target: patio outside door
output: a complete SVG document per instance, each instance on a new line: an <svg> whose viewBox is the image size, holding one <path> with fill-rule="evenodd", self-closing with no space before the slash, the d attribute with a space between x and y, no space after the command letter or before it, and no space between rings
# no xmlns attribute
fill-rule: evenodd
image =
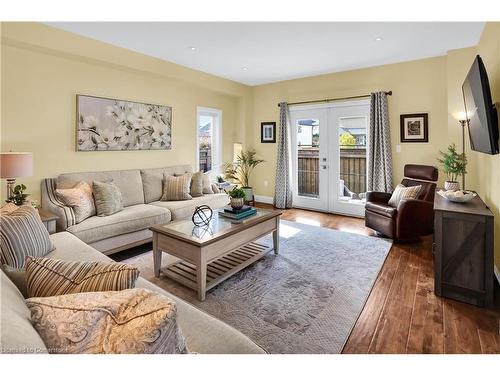
<svg viewBox="0 0 500 375"><path fill-rule="evenodd" d="M298 108L291 108L291 133L293 184L293 202L296 207L328 212L333 212L353 216L363 216L366 190L367 165L366 160L368 140L369 100L359 100L357 101L335 102L327 105L305 106Z"/></svg>

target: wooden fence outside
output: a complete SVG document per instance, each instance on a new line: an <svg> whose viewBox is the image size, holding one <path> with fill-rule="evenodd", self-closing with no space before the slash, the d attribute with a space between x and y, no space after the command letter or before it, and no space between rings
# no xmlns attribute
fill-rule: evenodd
<svg viewBox="0 0 500 375"><path fill-rule="evenodd" d="M340 150L340 173L339 178L343 180L346 187L351 191L358 194L366 192L366 175L367 171L366 164L366 149L362 148L345 148ZM298 151L298 162L297 166L298 172L298 189L299 195L308 196L317 196L319 193L319 150L312 148L303 148Z"/></svg>

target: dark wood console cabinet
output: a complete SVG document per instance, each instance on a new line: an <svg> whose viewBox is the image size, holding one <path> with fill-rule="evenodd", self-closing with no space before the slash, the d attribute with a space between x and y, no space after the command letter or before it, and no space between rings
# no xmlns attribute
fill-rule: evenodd
<svg viewBox="0 0 500 375"><path fill-rule="evenodd" d="M492 213L483 201L477 196L472 200L466 203L455 203L447 200L436 193L434 205L435 217L434 227L435 231L433 249L435 281L435 291L437 295L484 307L492 307L494 295L494 249L493 245L494 217Z"/></svg>

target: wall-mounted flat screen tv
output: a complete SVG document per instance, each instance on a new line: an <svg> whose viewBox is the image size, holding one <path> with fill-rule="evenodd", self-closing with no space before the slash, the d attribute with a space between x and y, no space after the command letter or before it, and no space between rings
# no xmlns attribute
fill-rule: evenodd
<svg viewBox="0 0 500 375"><path fill-rule="evenodd" d="M497 111L492 99L487 73L481 57L477 55L462 86L466 114L468 122L469 134L470 142L472 150L489 154L495 154L499 153L498 139L499 141L498 118Z"/></svg>

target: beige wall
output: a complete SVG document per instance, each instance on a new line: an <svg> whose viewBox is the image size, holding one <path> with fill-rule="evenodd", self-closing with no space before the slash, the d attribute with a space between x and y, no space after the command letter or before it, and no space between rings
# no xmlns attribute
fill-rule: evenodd
<svg viewBox="0 0 500 375"><path fill-rule="evenodd" d="M29 186L29 191L35 199L39 199L40 180L44 177L55 176L61 172L154 167L183 163L194 164L196 144L196 106L219 108L223 111L223 156L225 160L232 159L232 142L244 142L245 121L249 120L248 108L250 88L233 82L166 62L38 24L26 23L2 23L2 108L1 145L2 151L30 151L34 153L35 173L33 177L20 180ZM75 153L75 122L76 100L74 96L78 93L169 105L173 107L172 151L128 151Z"/></svg>
<svg viewBox="0 0 500 375"><path fill-rule="evenodd" d="M469 159L469 170L472 176L469 180L471 181L471 188L477 191L495 215L495 263L498 270L500 270L500 166L500 155L493 156L476 152L470 151L468 155ZM500 105L500 23L496 22L487 24L483 32L479 43L477 47L477 52L482 58L488 74L493 101Z"/></svg>
<svg viewBox="0 0 500 375"><path fill-rule="evenodd" d="M403 166L407 163L436 164L437 150L445 147L448 128L448 118L446 92L447 88L446 65L446 56L370 68L324 75L257 86L253 90L254 104L253 108L254 116L252 126L246 130L248 143L254 146L259 156L266 160L265 164L257 168L252 180L252 185L257 195L273 196L276 153L276 144L260 144L260 122L269 121L278 121L279 115L277 103L283 101L291 102L296 101L341 97L365 94L379 90L392 90L393 94L389 99L390 124L395 184L403 178ZM400 143L399 114L429 112L429 143L401 143L401 153L396 153L396 145Z"/></svg>

